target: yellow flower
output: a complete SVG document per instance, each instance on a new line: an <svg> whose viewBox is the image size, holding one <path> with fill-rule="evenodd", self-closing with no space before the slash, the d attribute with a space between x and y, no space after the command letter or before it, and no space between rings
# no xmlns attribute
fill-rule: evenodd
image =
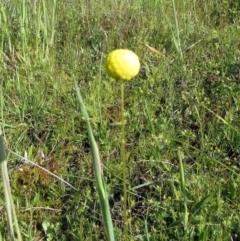
<svg viewBox="0 0 240 241"><path fill-rule="evenodd" d="M125 49L117 49L108 54L105 65L106 65L106 71L109 76L116 79L127 80L129 80L136 76L139 72L140 68L140 64L138 56L133 52L131 50Z"/></svg>

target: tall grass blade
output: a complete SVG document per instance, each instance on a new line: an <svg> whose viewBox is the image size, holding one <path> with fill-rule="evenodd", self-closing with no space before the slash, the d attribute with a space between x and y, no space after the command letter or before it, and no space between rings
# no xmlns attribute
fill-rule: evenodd
<svg viewBox="0 0 240 241"><path fill-rule="evenodd" d="M109 241L113 241L115 240L113 227L107 193L104 180L103 173L101 165L101 161L98 147L93 134L90 121L89 116L83 101L79 88L75 79L74 78L74 83L77 96L82 114L87 124L88 135L91 148L91 152L92 156L94 170L96 181L96 185L99 199L102 212L104 225L107 237Z"/></svg>
<svg viewBox="0 0 240 241"><path fill-rule="evenodd" d="M7 165L7 161L4 148L4 144L1 127L0 125L0 162L2 174L2 178L4 191L5 202L7 215L7 220L9 232L10 240L14 241L15 240L14 229L13 224L15 224L18 240L19 241L21 241L22 240L20 231L17 218L15 209L11 193L11 191L8 173ZM12 219L13 216L13 221Z"/></svg>
<svg viewBox="0 0 240 241"><path fill-rule="evenodd" d="M179 148L178 151L179 160L180 172L180 181L181 189L184 199L184 218L183 220L184 228L186 231L188 224L188 212L187 201L187 197L186 193L185 184L184 169L182 161L182 154Z"/></svg>
<svg viewBox="0 0 240 241"><path fill-rule="evenodd" d="M178 23L177 14L175 6L175 2L176 1L172 0L173 11L174 15L175 25L176 37L174 37L174 42L177 50L180 55L182 61L183 58L183 55L181 47L181 43L180 39L179 28Z"/></svg>

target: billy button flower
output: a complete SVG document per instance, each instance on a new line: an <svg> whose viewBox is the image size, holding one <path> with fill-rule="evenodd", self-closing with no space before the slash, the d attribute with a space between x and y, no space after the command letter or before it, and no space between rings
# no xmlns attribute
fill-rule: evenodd
<svg viewBox="0 0 240 241"><path fill-rule="evenodd" d="M106 66L106 71L109 76L115 79L119 79L127 81L131 79L136 76L139 72L140 68L140 64L138 56L133 52L131 50L125 49L117 49L108 54L105 64Z"/></svg>
<svg viewBox="0 0 240 241"><path fill-rule="evenodd" d="M140 64L138 56L130 50L126 49L118 49L111 52L107 56L105 64L107 74L112 78L122 80L121 83L121 159L122 163L123 181L123 210L124 218L123 216L124 230L123 234L124 238L123 241L128 241L128 224L129 226L128 216L127 199L128 201L127 190L127 181L128 177L127 176L126 166L125 143L125 131L124 108L124 86L125 82L131 79L136 76L139 72L140 68Z"/></svg>

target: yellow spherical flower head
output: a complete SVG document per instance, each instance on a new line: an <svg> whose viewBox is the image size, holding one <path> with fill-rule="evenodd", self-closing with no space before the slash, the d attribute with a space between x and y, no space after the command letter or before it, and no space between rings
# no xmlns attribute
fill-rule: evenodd
<svg viewBox="0 0 240 241"><path fill-rule="evenodd" d="M125 80L129 80L136 76L139 72L140 68L140 64L138 56L133 52L131 50L125 49L117 49L108 54L106 61L106 70L108 75L113 78L118 79Z"/></svg>

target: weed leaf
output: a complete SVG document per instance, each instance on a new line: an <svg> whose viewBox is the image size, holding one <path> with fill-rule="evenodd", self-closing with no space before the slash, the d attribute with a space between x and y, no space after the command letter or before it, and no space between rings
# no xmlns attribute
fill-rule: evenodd
<svg viewBox="0 0 240 241"><path fill-rule="evenodd" d="M211 200L212 196L213 197L215 193L216 192L212 193L209 195L203 198L202 200L195 204L193 208L192 209L192 215L194 215L199 212L204 205Z"/></svg>

